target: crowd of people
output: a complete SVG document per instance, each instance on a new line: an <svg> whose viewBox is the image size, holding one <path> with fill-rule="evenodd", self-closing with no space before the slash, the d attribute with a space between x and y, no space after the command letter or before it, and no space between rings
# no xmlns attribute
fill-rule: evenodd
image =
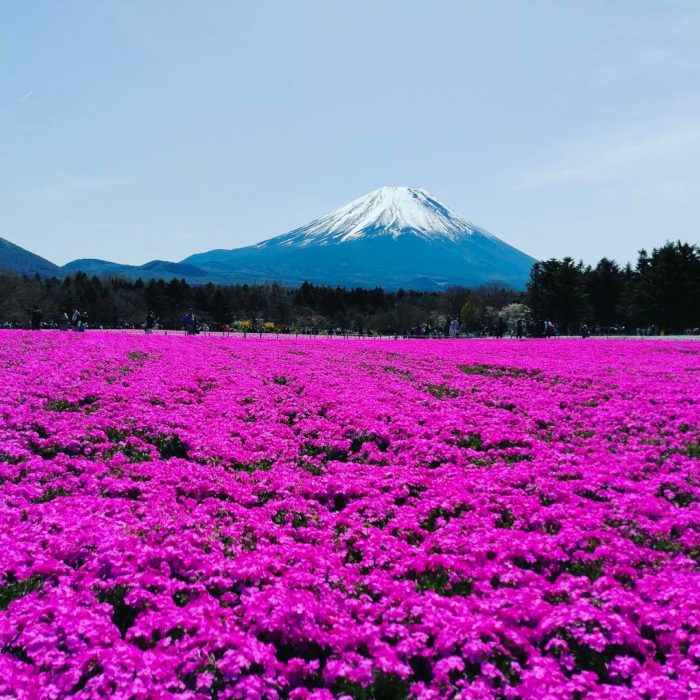
<svg viewBox="0 0 700 700"><path fill-rule="evenodd" d="M71 330L82 332L88 329L87 313L75 308L71 314L66 311L61 314L56 319L45 319L41 309L37 304L27 308L24 313L24 318L22 322L10 322L8 321L0 323L0 328L7 329L22 329L36 331L44 329L49 330L60 330L64 331Z"/></svg>
<svg viewBox="0 0 700 700"><path fill-rule="evenodd" d="M496 337L497 338L510 337L518 339L533 337L551 338L560 335L576 335L576 329L568 328L562 330L550 320L535 321L519 318L507 322L500 317L494 327L474 329L462 329L456 316L440 323L423 323L412 327L401 333L391 333L397 337L432 338ZM235 330L245 333L261 333L273 331L284 334L321 335L374 335L371 331L359 329L352 330L330 327L293 327L279 326L257 318L255 323L248 321L212 326L199 318L191 307L185 313L178 327L190 336L214 331L229 335ZM37 304L25 310L23 323L0 323L0 328L22 328L37 331L43 329L83 332L88 330L88 314L75 307L71 313L64 311L58 318L47 320ZM619 335L656 336L662 334L655 324L630 330L622 326L590 326L583 322L577 330L580 337ZM177 330L178 324L171 321L163 322L151 309L141 325L123 324L117 327L123 329L141 329L151 335L157 330ZM687 328L683 335L700 336L700 328Z"/></svg>

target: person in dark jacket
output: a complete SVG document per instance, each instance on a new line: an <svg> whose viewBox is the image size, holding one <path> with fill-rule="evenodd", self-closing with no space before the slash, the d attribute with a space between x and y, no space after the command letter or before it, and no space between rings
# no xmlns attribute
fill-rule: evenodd
<svg viewBox="0 0 700 700"><path fill-rule="evenodd" d="M39 308L38 305L34 305L31 311L30 319L31 325L31 330L41 330L41 322L43 318L43 314Z"/></svg>
<svg viewBox="0 0 700 700"><path fill-rule="evenodd" d="M156 318L153 312L154 311L150 311L146 317L145 328L147 334L152 334L154 330L156 323Z"/></svg>
<svg viewBox="0 0 700 700"><path fill-rule="evenodd" d="M196 331L196 316L191 308L185 315L183 320L183 324L187 335L194 335Z"/></svg>

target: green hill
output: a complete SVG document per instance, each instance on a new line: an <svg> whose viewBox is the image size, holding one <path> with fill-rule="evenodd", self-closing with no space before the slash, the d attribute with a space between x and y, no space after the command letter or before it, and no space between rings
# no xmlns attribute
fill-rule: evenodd
<svg viewBox="0 0 700 700"><path fill-rule="evenodd" d="M7 271L22 275L33 275L38 273L41 277L54 276L60 276L61 272L59 266L21 247L16 245L5 239L0 238L0 270Z"/></svg>

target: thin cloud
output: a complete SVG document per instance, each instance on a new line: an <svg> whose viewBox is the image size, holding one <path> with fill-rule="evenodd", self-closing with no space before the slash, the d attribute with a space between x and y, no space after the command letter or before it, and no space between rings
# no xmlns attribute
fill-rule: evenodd
<svg viewBox="0 0 700 700"><path fill-rule="evenodd" d="M665 177L679 173L688 174L689 170L697 171L700 160L700 120L670 126L631 130L593 142L568 146L562 155L551 164L524 172L520 178L519 189L525 189L566 184L594 184L652 176Z"/></svg>
<svg viewBox="0 0 700 700"><path fill-rule="evenodd" d="M34 93L32 92L34 91L29 91L19 99L15 104L18 105L24 102L30 98L31 98Z"/></svg>

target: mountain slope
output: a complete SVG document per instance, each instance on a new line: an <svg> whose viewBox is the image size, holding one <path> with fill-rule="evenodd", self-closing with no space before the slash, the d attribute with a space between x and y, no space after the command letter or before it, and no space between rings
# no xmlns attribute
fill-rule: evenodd
<svg viewBox="0 0 700 700"><path fill-rule="evenodd" d="M0 269L22 275L31 275L38 274L43 277L56 275L60 275L60 268L46 259L27 250L3 238L0 238Z"/></svg>
<svg viewBox="0 0 700 700"><path fill-rule="evenodd" d="M498 281L523 288L534 259L460 217L424 190L404 187L385 187L363 196L307 225L253 246L231 250L214 250L191 256L182 261L221 274L228 274L244 281L278 280L291 284L309 281L347 286L382 286L389 288L439 289L451 285L472 285Z"/></svg>
<svg viewBox="0 0 700 700"><path fill-rule="evenodd" d="M136 270L137 266L125 265L99 259L85 258L73 260L61 267L66 273L83 272L90 275L121 276L130 276L131 271Z"/></svg>
<svg viewBox="0 0 700 700"><path fill-rule="evenodd" d="M189 264L177 263L159 260L151 261L140 266L128 265L97 259L78 259L68 263L61 268L65 272L83 272L90 275L107 276L117 276L130 278L155 279L185 278L192 282L203 281L209 281L207 272Z"/></svg>

